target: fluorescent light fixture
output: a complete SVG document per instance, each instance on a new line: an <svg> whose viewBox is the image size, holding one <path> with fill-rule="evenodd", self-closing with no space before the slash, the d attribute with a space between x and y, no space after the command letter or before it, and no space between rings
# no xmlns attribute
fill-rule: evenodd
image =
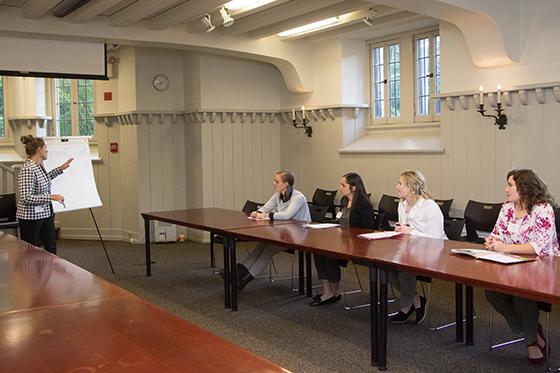
<svg viewBox="0 0 560 373"><path fill-rule="evenodd" d="M254 9L263 6L277 0L233 0L223 5L228 9L236 13L240 13Z"/></svg>
<svg viewBox="0 0 560 373"><path fill-rule="evenodd" d="M373 24L374 18L376 18L379 13L376 9L372 8L370 8L369 11L368 16L367 16L362 19L364 23L368 25L368 26L372 26Z"/></svg>
<svg viewBox="0 0 560 373"><path fill-rule="evenodd" d="M221 7L220 10L220 14L223 20L223 25L224 27L228 27L232 25L234 23L234 19L231 16L229 10L225 7Z"/></svg>
<svg viewBox="0 0 560 373"><path fill-rule="evenodd" d="M340 22L340 17L332 17L326 19L305 25L301 26L288 30L278 33L278 36L283 37L293 36L300 35L327 28L334 26Z"/></svg>

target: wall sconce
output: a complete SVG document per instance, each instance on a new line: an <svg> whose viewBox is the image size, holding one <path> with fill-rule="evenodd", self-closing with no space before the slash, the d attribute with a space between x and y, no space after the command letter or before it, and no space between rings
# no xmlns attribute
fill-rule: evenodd
<svg viewBox="0 0 560 373"><path fill-rule="evenodd" d="M308 137L312 137L312 127L308 125L309 121L306 117L305 112L305 108L306 107L302 106L302 119L298 124L298 119L296 118L296 114L294 109L292 109L292 123L295 128L303 128L305 132Z"/></svg>
<svg viewBox="0 0 560 373"><path fill-rule="evenodd" d="M494 124L498 126L498 129L502 130L506 129L507 123L508 123L506 115L502 113L503 111L501 104L501 85L498 84L497 89L497 99L496 103L497 109L494 110L498 115L485 114L486 110L484 108L484 90L483 86L480 86L479 91L479 109L475 110L478 112L484 117L492 117L496 120Z"/></svg>
<svg viewBox="0 0 560 373"><path fill-rule="evenodd" d="M219 11L221 16L223 20L223 25L224 27L228 27L232 25L234 23L234 19L232 18L228 9L224 7L221 7Z"/></svg>
<svg viewBox="0 0 560 373"><path fill-rule="evenodd" d="M206 31L207 33L212 32L215 28L211 21L211 16L210 14L206 14L202 19L201 17L201 21L206 27Z"/></svg>

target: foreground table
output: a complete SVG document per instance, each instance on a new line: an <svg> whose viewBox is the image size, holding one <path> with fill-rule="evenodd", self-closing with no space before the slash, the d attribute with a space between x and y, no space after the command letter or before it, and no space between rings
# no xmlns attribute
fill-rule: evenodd
<svg viewBox="0 0 560 373"><path fill-rule="evenodd" d="M286 370L151 304L124 290L60 258L0 232L0 370L7 372L107 372L122 371L147 372L286 372Z"/></svg>

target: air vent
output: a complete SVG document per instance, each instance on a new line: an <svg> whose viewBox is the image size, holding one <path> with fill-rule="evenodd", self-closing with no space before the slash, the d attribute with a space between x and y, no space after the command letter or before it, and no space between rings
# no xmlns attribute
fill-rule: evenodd
<svg viewBox="0 0 560 373"><path fill-rule="evenodd" d="M75 11L92 0L63 0L54 7L51 11L51 15L61 18L66 16Z"/></svg>

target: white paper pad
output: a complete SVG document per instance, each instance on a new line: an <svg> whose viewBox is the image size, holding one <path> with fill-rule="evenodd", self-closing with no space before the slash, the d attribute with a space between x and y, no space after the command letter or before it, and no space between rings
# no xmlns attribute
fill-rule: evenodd
<svg viewBox="0 0 560 373"><path fill-rule="evenodd" d="M394 237L402 234L401 232L389 231L387 232L378 232L363 234L358 235L358 237L359 237L372 240L377 239L381 239Z"/></svg>
<svg viewBox="0 0 560 373"><path fill-rule="evenodd" d="M303 224L302 226L306 228L315 229L323 229L335 227L339 227L340 225L341 224L329 223L319 223L317 224Z"/></svg>

